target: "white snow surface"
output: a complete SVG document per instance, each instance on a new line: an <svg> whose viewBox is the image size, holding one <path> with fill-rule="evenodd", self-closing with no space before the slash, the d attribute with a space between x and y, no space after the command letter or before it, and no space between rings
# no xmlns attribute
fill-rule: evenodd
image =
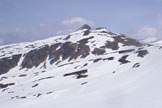
<svg viewBox="0 0 162 108"><path fill-rule="evenodd" d="M162 66L162 50L160 42L158 44L150 46L142 46L142 48L147 49L149 53L144 57L137 57L137 53L135 53L138 49L138 47L128 46L123 46L121 45L120 49L130 49L134 48L136 50L134 52L124 53L125 54L112 53L113 51L109 49L106 50L108 54L97 56L91 54L86 59L79 58L76 60L70 61L74 64L65 65L61 67L55 65L50 65L48 60L46 61L48 69L40 68L43 64L43 62L40 66L29 69L25 69L19 70L23 58L22 56L20 60L18 66L10 70L8 73L0 75L1 79L7 76L7 79L0 80L0 83L6 84L9 83L15 83L15 85L7 87L7 89L0 89L0 108L162 108ZM22 43L5 46L1 46L0 49L5 53L0 53L0 58L9 57L14 54L24 54L32 49L35 49L41 47L46 44L51 45L54 43L65 42L64 38L68 36L59 36L51 38L30 43ZM113 41L112 35L105 34L99 32L102 30L91 30L91 32L87 37L79 36L83 34L84 30L80 30L70 34L71 38L67 41L76 42L81 39L89 37L94 36L87 45L89 45L91 50L95 49L91 43L91 42L96 41L92 44L94 44L99 47L105 44L106 40ZM89 71L85 74L89 77L77 79L75 75L64 77L64 73L65 74L81 70L86 69ZM129 55L127 59L131 63L121 64L117 61L124 55ZM90 59L107 58L110 57L114 57L114 60L101 60L95 63ZM60 65L68 63L68 61L67 60L60 62ZM138 62L140 66L136 68L132 67ZM33 44L36 48L30 47L25 47ZM27 75L24 77L18 77L23 74ZM88 64L87 67L83 65ZM32 86L37 85L36 88Z"/></svg>
<svg viewBox="0 0 162 108"><path fill-rule="evenodd" d="M151 38L147 38L143 40L142 41L142 42L147 43L151 43L156 41L158 40L154 37L149 37Z"/></svg>

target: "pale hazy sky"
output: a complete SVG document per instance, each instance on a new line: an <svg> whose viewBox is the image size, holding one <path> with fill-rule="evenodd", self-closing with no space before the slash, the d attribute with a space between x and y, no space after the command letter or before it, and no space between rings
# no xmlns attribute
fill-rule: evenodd
<svg viewBox="0 0 162 108"><path fill-rule="evenodd" d="M0 45L5 44L16 43L14 42L30 41L47 38L52 36L66 33L72 31L76 29L80 26L86 23L91 25L94 27L107 27L110 31L115 32L122 33L135 38L142 39L147 37L151 37L162 38L162 0L0 0Z"/></svg>

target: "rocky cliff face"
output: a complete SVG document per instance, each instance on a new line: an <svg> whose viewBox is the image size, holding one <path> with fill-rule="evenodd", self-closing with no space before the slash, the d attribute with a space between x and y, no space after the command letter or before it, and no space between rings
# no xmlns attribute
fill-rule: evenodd
<svg viewBox="0 0 162 108"><path fill-rule="evenodd" d="M0 75L6 73L11 69L17 66L18 63L20 59L21 55L22 54L17 54L19 55L13 55L10 57L5 57L0 59Z"/></svg>

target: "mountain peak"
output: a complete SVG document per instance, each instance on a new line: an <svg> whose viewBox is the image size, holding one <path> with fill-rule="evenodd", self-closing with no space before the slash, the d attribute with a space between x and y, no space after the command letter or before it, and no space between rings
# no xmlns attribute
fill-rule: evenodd
<svg viewBox="0 0 162 108"><path fill-rule="evenodd" d="M86 29L90 30L92 28L87 24L85 24L78 29L80 30Z"/></svg>

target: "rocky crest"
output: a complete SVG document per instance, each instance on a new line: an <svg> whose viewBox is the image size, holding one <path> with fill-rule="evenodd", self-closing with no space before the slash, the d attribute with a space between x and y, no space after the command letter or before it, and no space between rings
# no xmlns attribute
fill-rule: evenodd
<svg viewBox="0 0 162 108"><path fill-rule="evenodd" d="M0 65L1 71L0 69L0 74L3 74L7 72L11 69L15 67L18 63L22 55L23 55L24 58L20 66L22 70L23 69L25 68L29 69L34 67L38 67L41 63L44 63L44 67L46 67L45 61L49 60L51 65L54 63L58 63L64 60L69 60L67 61L75 60L78 58L85 58L91 54L95 55L95 56L104 54L108 51L105 50L109 49L113 51L121 49L119 45L122 44L123 48L125 46L130 46L141 47L142 45L143 44L136 40L135 39L129 38L121 34L122 35L118 35L114 33L106 31L102 28L98 28L94 30L91 30L91 28L90 26L85 24L80 28L77 30L83 30L83 36L80 35L80 37L84 37L83 38L75 42L70 41L70 40L73 36L74 35L69 35L64 38L65 42L58 42L54 43L51 45L46 44L41 46L38 48L34 48L23 54L22 53L8 57L4 58L6 57L0 59ZM88 44L91 41L89 40L94 40L95 43L95 36L91 35L92 31L95 32L94 31L100 30L97 35L98 35L102 34L114 40L113 41L107 40L105 40L105 44L103 46L97 47L94 46L93 51ZM144 55L148 54L147 50L145 51L146 50L142 51L139 51L137 52L139 57L143 57ZM131 50L133 49L126 51L119 51L119 53L123 53L135 51L133 50L135 49ZM28 46L25 47L27 48L30 46L34 47L32 46L35 46L31 44Z"/></svg>

